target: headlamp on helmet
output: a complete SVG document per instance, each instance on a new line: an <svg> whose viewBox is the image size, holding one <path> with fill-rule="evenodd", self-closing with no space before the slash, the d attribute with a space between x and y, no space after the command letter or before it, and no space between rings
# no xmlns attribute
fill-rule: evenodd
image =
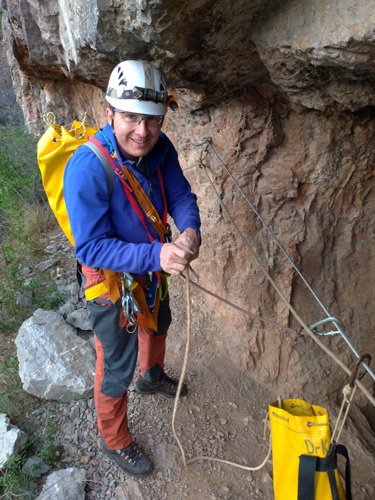
<svg viewBox="0 0 375 500"><path fill-rule="evenodd" d="M168 96L165 82L162 73L153 65L149 63L140 61L124 61L116 66L112 72L109 81L106 95L106 99L110 105L120 111L131 112L148 115L165 115L170 101L171 96ZM172 98L175 103L177 103L176 99Z"/></svg>

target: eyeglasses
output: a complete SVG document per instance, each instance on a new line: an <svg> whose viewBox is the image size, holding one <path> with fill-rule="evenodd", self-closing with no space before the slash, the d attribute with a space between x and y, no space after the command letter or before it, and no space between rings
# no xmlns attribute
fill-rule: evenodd
<svg viewBox="0 0 375 500"><path fill-rule="evenodd" d="M164 116L139 114L130 113L126 112L113 108L113 110L121 114L121 119L126 123L130 124L137 125L141 123L142 119L144 119L147 125L152 127L153 126L157 126L161 124L163 120Z"/></svg>

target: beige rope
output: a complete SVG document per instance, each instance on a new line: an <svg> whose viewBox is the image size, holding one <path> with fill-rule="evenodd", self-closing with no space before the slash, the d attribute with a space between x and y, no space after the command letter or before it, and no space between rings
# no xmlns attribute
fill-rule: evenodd
<svg viewBox="0 0 375 500"><path fill-rule="evenodd" d="M56 125L56 119L54 113L50 112L47 113L43 115L43 120L47 125L51 127L60 135L61 135L61 125L60 127L57 123Z"/></svg>
<svg viewBox="0 0 375 500"><path fill-rule="evenodd" d="M186 294L188 307L187 308L187 337L186 341L185 352L182 369L177 389L174 405L172 417L172 431L180 449L184 465L185 467L187 464L185 453L182 445L180 440L177 435L175 427L175 419L179 401L182 386L186 372L189 351L190 347L191 331L191 318L190 295L190 282L187 278L186 283ZM189 279L189 269L186 269L186 274Z"/></svg>
<svg viewBox="0 0 375 500"><path fill-rule="evenodd" d="M61 136L62 134L62 127L56 123L56 118L53 112L49 112L43 115L43 120L46 124L52 128ZM83 128L83 131L72 136L76 139L79 140L85 136L87 131L86 126L86 111L81 122L77 127L71 128L68 132L70 133L75 132L82 128ZM56 142L62 140L54 136L53 140Z"/></svg>
<svg viewBox="0 0 375 500"><path fill-rule="evenodd" d="M87 115L86 111L81 122L78 127L72 128L69 131L69 133L71 133L83 128L83 132L79 133L75 136L75 139L79 140L83 138L86 134L87 129L86 128L86 113Z"/></svg>
<svg viewBox="0 0 375 500"><path fill-rule="evenodd" d="M172 431L180 449L184 466L189 466L195 462L204 460L217 462L233 466L248 471L256 471L265 466L271 454L271 438L269 435L269 446L267 455L263 462L258 467L250 467L222 459L206 456L200 456L187 460L185 452L181 442L176 432L175 425L175 420L179 402L182 385L185 377L190 347L191 333L191 311L190 288L189 270L187 267L186 272L186 287L187 309L187 337L183 365L179 381L173 409L172 420ZM264 439L266 439L265 432L266 434L267 419L266 417L264 432Z"/></svg>
<svg viewBox="0 0 375 500"><path fill-rule="evenodd" d="M351 389L350 385L346 385L343 389L343 393L344 397L343 400L338 417L337 418L334 430L332 434L331 441L339 442L340 437L346 420L347 418L351 403L353 399L356 388L355 384ZM343 416L341 425L336 438L336 434L341 417L344 410L345 405L347 405L344 416ZM348 400L348 396L350 396L349 398Z"/></svg>

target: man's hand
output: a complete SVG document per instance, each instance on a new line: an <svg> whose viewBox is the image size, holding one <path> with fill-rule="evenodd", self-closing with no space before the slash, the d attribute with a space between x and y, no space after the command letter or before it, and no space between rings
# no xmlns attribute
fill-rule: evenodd
<svg viewBox="0 0 375 500"><path fill-rule="evenodd" d="M200 237L198 232L191 228L188 228L176 239L175 244L179 245L183 245L183 246L188 248L192 253L189 259L189 263L194 260L198 258L199 255Z"/></svg>
<svg viewBox="0 0 375 500"><path fill-rule="evenodd" d="M160 254L160 262L162 269L172 275L180 275L186 268L191 261L197 258L199 254L200 238L199 234L193 228L187 228L177 239L174 243L167 243L163 244Z"/></svg>
<svg viewBox="0 0 375 500"><path fill-rule="evenodd" d="M185 269L189 263L193 253L188 247L181 244L173 243L166 243L162 245L160 255L160 263L163 270L168 273L172 275L180 275Z"/></svg>

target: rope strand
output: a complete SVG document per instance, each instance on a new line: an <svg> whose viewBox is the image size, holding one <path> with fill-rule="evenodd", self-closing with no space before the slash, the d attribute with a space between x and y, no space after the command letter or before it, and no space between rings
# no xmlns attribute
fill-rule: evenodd
<svg viewBox="0 0 375 500"><path fill-rule="evenodd" d="M302 336L301 333L296 330L280 324L269 319L262 317L244 309L216 294L212 292L200 285L196 282L190 279L189 278L190 283L205 293L219 300L233 308L249 316L262 322L266 323L284 330L294 334L295 336L300 337ZM183 274L182 275L183 279L187 279Z"/></svg>
<svg viewBox="0 0 375 500"><path fill-rule="evenodd" d="M191 310L190 287L190 283L192 283L189 277L189 267L186 270L186 279L184 275L186 283L187 318L187 337L183 365L178 385L173 409L172 420L172 431L180 449L184 466L188 466L198 461L212 461L234 466L234 467L249 471L256 471L265 466L271 454L271 438L269 435L269 448L265 459L258 467L250 467L226 460L207 456L198 456L188 460L186 459L186 455L182 444L176 433L175 420L180 398L181 389L184 381L187 365L191 339ZM268 420L266 417L265 428Z"/></svg>

